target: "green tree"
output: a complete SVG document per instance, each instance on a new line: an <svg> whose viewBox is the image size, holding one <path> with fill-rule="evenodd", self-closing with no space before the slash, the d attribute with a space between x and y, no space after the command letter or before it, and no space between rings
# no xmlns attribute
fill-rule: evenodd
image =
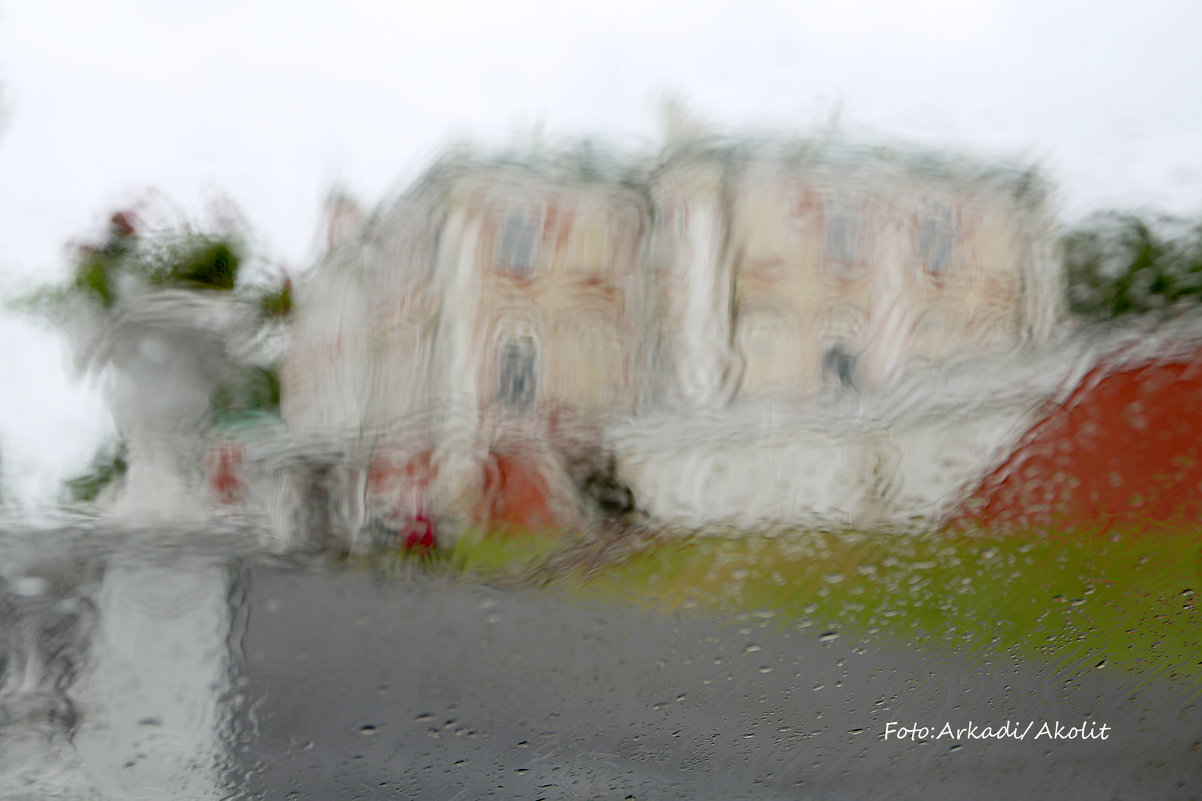
<svg viewBox="0 0 1202 801"><path fill-rule="evenodd" d="M106 488L123 477L127 471L126 450L125 443L119 439L99 447L88 470L66 481L63 488L64 499L69 503L76 504L95 502Z"/></svg>
<svg viewBox="0 0 1202 801"><path fill-rule="evenodd" d="M1202 300L1202 223L1192 223L1172 216L1143 216L1129 213L1109 212L1096 216L1067 235L1062 242L1070 310L1085 318L1104 321L1135 315L1175 316L1197 306Z"/></svg>
<svg viewBox="0 0 1202 801"><path fill-rule="evenodd" d="M291 282L286 276L272 284L241 281L247 250L246 240L236 231L203 231L186 225L146 234L134 213L122 211L112 215L103 242L79 248L73 274L66 284L43 288L17 301L17 307L63 325L81 312L96 316L97 325L109 325L122 310L162 290L180 290L229 295L257 310L260 327L286 319L291 310ZM236 424L246 417L278 414L280 394L276 364L268 363L233 363L229 381L216 389L209 403L214 425ZM66 483L63 494L70 503L94 502L105 488L126 474L126 444L119 440L99 449L89 469Z"/></svg>

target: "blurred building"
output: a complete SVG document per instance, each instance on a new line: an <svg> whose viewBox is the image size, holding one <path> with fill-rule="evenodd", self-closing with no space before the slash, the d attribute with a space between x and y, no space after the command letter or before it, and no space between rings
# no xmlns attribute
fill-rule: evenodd
<svg viewBox="0 0 1202 801"><path fill-rule="evenodd" d="M584 149L568 153L531 153L485 161L469 157L451 158L437 165L395 204L354 228L340 211L330 218L341 233L298 294L294 341L283 372L283 415L293 432L349 432L358 446L348 460L372 495L404 497L404 509L386 510L395 517L485 493L479 468L498 447L540 452L550 424L577 429L587 421L634 412L647 373L645 340L648 288L643 253L652 222L645 189L630 177L629 168ZM544 486L543 495L564 495Z"/></svg>
<svg viewBox="0 0 1202 801"><path fill-rule="evenodd" d="M657 273L660 335L679 401L722 405L738 398L801 398L819 393L825 384L871 390L912 371L1047 340L1062 315L1059 271L1042 183L1031 173L922 154L821 144L742 141L685 145L673 152L651 180L663 245Z"/></svg>
<svg viewBox="0 0 1202 801"><path fill-rule="evenodd" d="M438 331L437 357L447 369L441 370L439 396L483 410L494 408L512 417L540 410L567 409L592 416L633 411L638 395L646 289L642 253L650 222L650 208L640 187L594 167L586 154L545 162L499 162L464 166L445 175L444 224L438 252L438 285L444 308Z"/></svg>
<svg viewBox="0 0 1202 801"><path fill-rule="evenodd" d="M489 491L479 466L520 445L537 462L565 467L582 430L599 440L607 424L649 413L733 407L873 391L907 374L1047 340L1060 320L1060 280L1043 188L1032 173L921 154L814 143L693 141L674 145L652 165L584 148L563 152L541 150L486 160L461 155L438 163L399 201L370 218L358 218L341 203L332 212L330 251L298 291L293 345L283 372L283 414L295 436L324 432L345 443L353 474L345 492L408 498L394 513L467 504ZM529 493L556 496L572 487L548 472ZM500 466L492 472L512 477L516 468Z"/></svg>

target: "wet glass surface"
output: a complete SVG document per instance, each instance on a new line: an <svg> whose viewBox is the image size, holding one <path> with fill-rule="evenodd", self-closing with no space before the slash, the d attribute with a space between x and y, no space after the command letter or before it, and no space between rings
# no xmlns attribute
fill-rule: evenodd
<svg viewBox="0 0 1202 801"><path fill-rule="evenodd" d="M1111 798L1189 798L1199 779L1198 543L1116 538L1072 544L1054 537L957 539L783 532L764 538L585 543L547 555L546 542L510 541L503 549L465 546L442 558L304 559L257 556L247 529L114 531L83 525L12 532L5 546L3 776L5 798L143 798L163 793L190 798L723 798L1001 797Z"/></svg>
<svg viewBox="0 0 1202 801"><path fill-rule="evenodd" d="M1187 292L1165 276L1197 273L1186 246L1168 246L1143 227L1127 287L1068 300L1047 189L1031 169L844 142L700 138L667 146L652 168L589 148L449 157L393 203L360 218L338 204L327 252L301 280L266 281L235 224L209 232L113 214L104 241L79 248L73 282L46 297L83 370L104 375L117 435L55 513L8 508L0 520L0 797L18 799L532 798L539 799L1011 798L1193 798L1202 779L1201 653L1196 598L1202 567L1202 330ZM1083 238L1072 269L1098 279L1106 238Z"/></svg>

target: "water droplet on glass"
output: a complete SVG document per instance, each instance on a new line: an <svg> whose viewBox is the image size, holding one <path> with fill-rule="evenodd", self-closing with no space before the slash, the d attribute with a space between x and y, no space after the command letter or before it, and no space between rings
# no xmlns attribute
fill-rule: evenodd
<svg viewBox="0 0 1202 801"><path fill-rule="evenodd" d="M49 583L45 578L34 576L24 576L16 579L12 583L12 589L15 595L26 597L35 597L40 596L47 592L49 588Z"/></svg>

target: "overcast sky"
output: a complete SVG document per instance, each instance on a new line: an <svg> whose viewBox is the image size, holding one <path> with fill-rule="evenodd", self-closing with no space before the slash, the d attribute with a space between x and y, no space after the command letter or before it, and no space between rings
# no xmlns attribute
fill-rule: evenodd
<svg viewBox="0 0 1202 801"><path fill-rule="evenodd" d="M654 147L659 141L658 101L669 92L683 98L699 117L720 129L803 130L828 123L837 107L842 127L854 132L1039 162L1060 189L1060 207L1068 218L1102 206L1150 206L1183 213L1202 212L1202 4L1176 0L1134 3L961 0L657 3L634 0L598 2L396 2L277 0L0 0L0 294L65 275L64 241L96 231L108 211L152 187L191 210L219 192L239 205L268 255L297 269L311 260L322 196L337 183L370 205L414 176L440 147L457 138L499 144L540 124L554 134L597 134L627 145ZM109 423L96 393L67 376L56 340L7 315L0 322L0 453L11 489L25 499L48 494L62 472L86 459Z"/></svg>

